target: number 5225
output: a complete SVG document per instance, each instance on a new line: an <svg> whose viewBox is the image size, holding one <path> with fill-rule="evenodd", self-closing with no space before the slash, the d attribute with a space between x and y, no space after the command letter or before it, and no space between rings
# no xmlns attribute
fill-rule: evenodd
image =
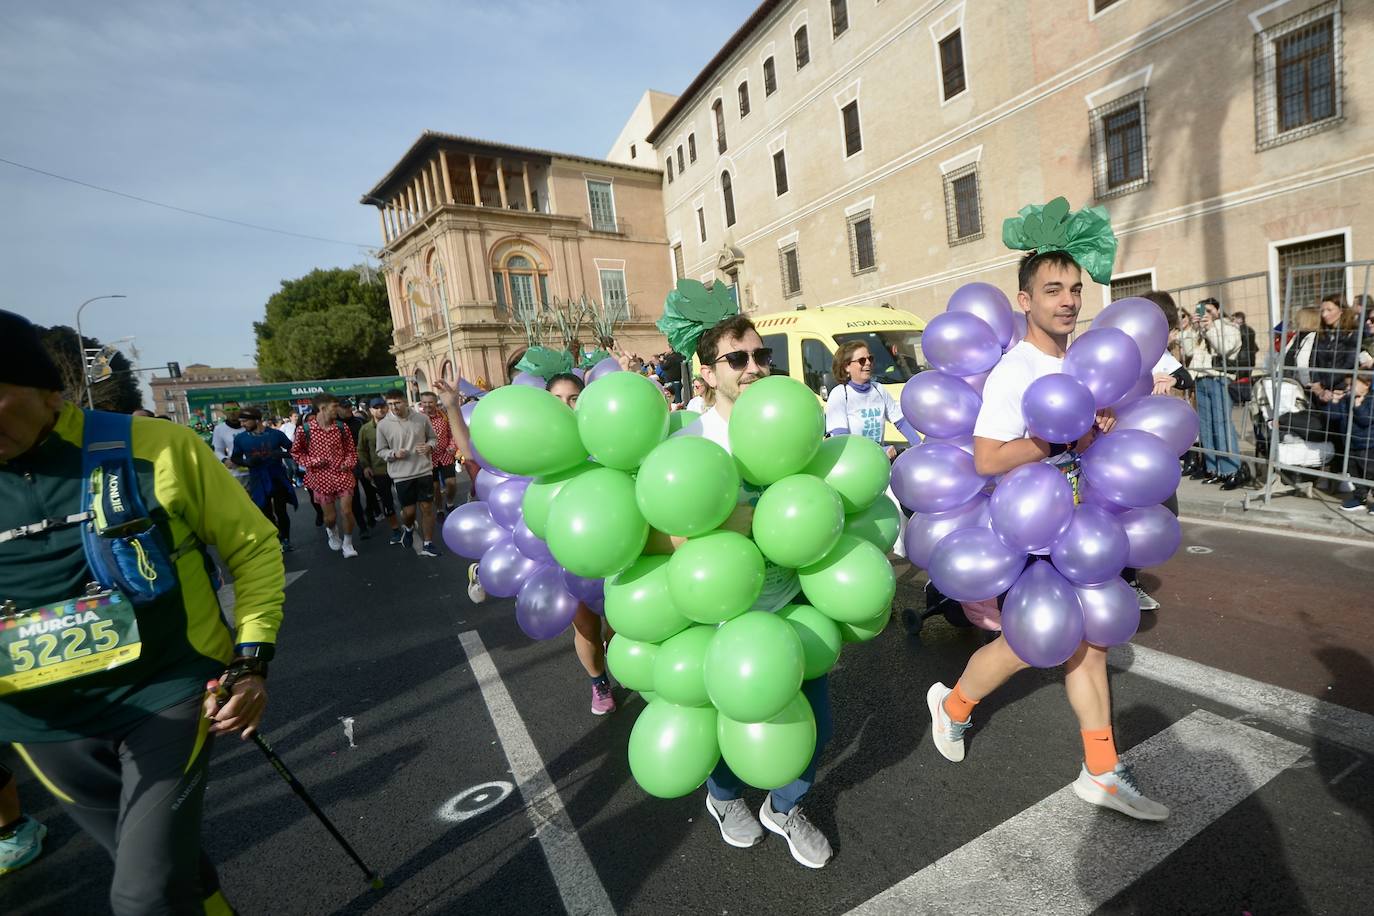
<svg viewBox="0 0 1374 916"><path fill-rule="evenodd" d="M56 633L44 633L32 638L18 639L11 643L8 648L14 671L18 673L90 655L94 652L105 652L119 644L119 636L112 621L100 620L90 624L89 630L84 626L71 627ZM88 637L92 645L86 645Z"/></svg>

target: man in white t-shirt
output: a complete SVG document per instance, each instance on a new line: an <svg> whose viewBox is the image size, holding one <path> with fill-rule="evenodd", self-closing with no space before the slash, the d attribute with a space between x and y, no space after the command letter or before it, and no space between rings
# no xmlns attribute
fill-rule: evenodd
<svg viewBox="0 0 1374 916"><path fill-rule="evenodd" d="M1058 459L1059 465L1087 447L1099 430L1107 433L1115 422L1109 411L1099 412L1096 426L1068 450L1029 435L1021 407L1025 389L1036 379L1059 371L1081 307L1081 270L1074 258L1062 250L1028 254L1020 263L1018 303L1027 316L1028 330L1024 340L1007 353L988 377L974 433L974 461L980 475L1001 476L1026 463ZM1085 759L1073 788L1082 800L1144 820L1163 820L1169 809L1141 794L1128 767L1118 761L1111 725L1110 688L1106 671L1107 650L1084 642L1065 664L1065 687L1081 730ZM1026 666L1002 637L975 652L952 690L937 681L926 694L935 746L944 757L956 763L964 758L964 733L969 727L974 706Z"/></svg>
<svg viewBox="0 0 1374 916"><path fill-rule="evenodd" d="M230 459L234 448L234 438L243 430L239 420L240 406L237 402L228 402L223 405L224 419L213 429L211 444L216 457L227 467L238 481L247 489L248 481L248 469L234 464Z"/></svg>
<svg viewBox="0 0 1374 916"><path fill-rule="evenodd" d="M768 794L756 819L742 796L744 785L722 758L707 781L707 810L719 825L726 844L738 847L752 847L764 838L763 828L784 837L795 860L810 868L822 868L833 854L827 838L805 815L800 802L814 783L819 756L832 731L827 675L803 683L802 689L815 714L817 729L816 749L804 773L796 780ZM728 424L736 399L749 384L768 375L772 357L751 321L741 315L731 316L704 331L695 348L701 367L701 377L714 394L713 406L675 435L698 435L709 439L729 451ZM776 612L791 602L801 589L796 571L766 563L764 589L751 611ZM754 507L762 490L743 483L736 512L721 527L750 535Z"/></svg>

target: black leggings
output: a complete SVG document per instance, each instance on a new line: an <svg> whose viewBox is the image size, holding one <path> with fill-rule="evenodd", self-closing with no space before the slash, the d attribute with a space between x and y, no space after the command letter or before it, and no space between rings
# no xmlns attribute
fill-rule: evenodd
<svg viewBox="0 0 1374 916"><path fill-rule="evenodd" d="M264 515L275 524L282 540L289 540L290 534L290 514L288 510L288 494L283 490L277 490L268 496L268 500L262 508Z"/></svg>
<svg viewBox="0 0 1374 916"><path fill-rule="evenodd" d="M196 697L151 715L116 733L67 741L14 745L61 804L66 813L112 855L115 867L109 902L115 915L230 912L220 892L216 872L201 848L202 806L211 747L201 709L201 698Z"/></svg>

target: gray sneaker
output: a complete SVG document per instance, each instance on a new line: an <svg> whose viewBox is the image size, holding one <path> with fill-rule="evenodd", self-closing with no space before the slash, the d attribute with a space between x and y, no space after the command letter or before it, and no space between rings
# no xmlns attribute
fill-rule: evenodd
<svg viewBox="0 0 1374 916"><path fill-rule="evenodd" d="M1156 611L1161 607L1160 603L1145 591L1143 587L1138 584L1133 586L1138 598L1139 609L1142 611Z"/></svg>
<svg viewBox="0 0 1374 916"><path fill-rule="evenodd" d="M785 838L794 859L806 867L816 869L824 867L833 855L830 844L822 833L805 815L800 805L795 806L785 814L773 810L770 792L760 809L760 820L766 829Z"/></svg>
<svg viewBox="0 0 1374 916"><path fill-rule="evenodd" d="M945 687L942 683L937 682L928 690L927 697L928 709L931 715L933 743L938 752L947 759L953 762L961 762L965 756L964 735L971 724L971 719L960 722L953 721L943 707L944 700L952 692L952 688Z"/></svg>
<svg viewBox="0 0 1374 916"><path fill-rule="evenodd" d="M747 804L740 798L722 802L712 798L708 792L706 805L708 812L720 827L722 837L727 844L741 848L751 847L762 841L764 833L759 821L754 818Z"/></svg>

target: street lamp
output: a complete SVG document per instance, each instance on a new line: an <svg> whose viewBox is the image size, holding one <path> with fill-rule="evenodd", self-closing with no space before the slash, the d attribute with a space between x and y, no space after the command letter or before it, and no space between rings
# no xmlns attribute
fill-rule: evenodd
<svg viewBox="0 0 1374 916"><path fill-rule="evenodd" d="M85 357L84 336L81 331L81 314L85 307L96 300L109 299L128 298L123 294L109 294L91 298L82 303L78 308L76 315L76 332L78 336L78 347L77 351L81 376L81 386L84 390L88 408L93 410L93 394L87 378L87 369Z"/></svg>

